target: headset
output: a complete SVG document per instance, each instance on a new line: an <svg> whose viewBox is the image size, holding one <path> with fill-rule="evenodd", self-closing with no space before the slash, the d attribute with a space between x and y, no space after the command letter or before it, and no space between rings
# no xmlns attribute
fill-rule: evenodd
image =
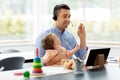
<svg viewBox="0 0 120 80"><path fill-rule="evenodd" d="M53 12L53 20L55 20L56 22L57 18L57 11L59 11L61 9L66 9L70 10L69 6L65 4L59 4L55 6Z"/></svg>
<svg viewBox="0 0 120 80"><path fill-rule="evenodd" d="M57 5L54 7L53 14L53 20L55 20L56 22L57 18L57 13L59 5Z"/></svg>

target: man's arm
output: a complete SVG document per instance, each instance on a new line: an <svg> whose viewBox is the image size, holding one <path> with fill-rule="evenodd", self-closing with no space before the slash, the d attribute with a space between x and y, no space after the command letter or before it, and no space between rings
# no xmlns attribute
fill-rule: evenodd
<svg viewBox="0 0 120 80"><path fill-rule="evenodd" d="M86 49L87 51L86 47L87 49L86 42L86 36L85 27L81 22L80 25L79 25L77 33L80 39L80 46L81 50L80 48L79 52L82 52L82 58L80 59L85 59L86 57Z"/></svg>
<svg viewBox="0 0 120 80"><path fill-rule="evenodd" d="M80 47L84 50L86 50L86 37L85 28L83 24L80 24L78 28L78 29L77 33L80 39Z"/></svg>

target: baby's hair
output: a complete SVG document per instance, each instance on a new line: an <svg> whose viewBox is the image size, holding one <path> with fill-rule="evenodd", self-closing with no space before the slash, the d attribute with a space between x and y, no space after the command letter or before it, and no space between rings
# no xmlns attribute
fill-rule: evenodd
<svg viewBox="0 0 120 80"><path fill-rule="evenodd" d="M42 46L45 50L54 49L54 42L55 42L53 37L53 33L49 33L49 35L48 33L46 37L42 39Z"/></svg>

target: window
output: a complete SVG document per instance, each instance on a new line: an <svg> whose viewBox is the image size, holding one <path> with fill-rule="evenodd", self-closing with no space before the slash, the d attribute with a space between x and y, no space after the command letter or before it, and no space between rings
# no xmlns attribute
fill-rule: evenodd
<svg viewBox="0 0 120 80"><path fill-rule="evenodd" d="M119 7L120 9L119 1L113 0L106 0L102 1L98 0L91 0L93 1L86 0L85 2L85 6L82 8L85 8L85 21L86 23L88 40L101 41L105 41L109 42L110 41L115 42L119 42L120 40L120 26L119 28L120 24L120 17L119 13L120 15L120 11Z"/></svg>
<svg viewBox="0 0 120 80"><path fill-rule="evenodd" d="M120 11L119 7L120 9L119 1L113 0L106 0L102 1L98 0L64 0L66 1L60 0L45 0L47 1L46 6L48 11L48 15L51 15L51 20L52 18L52 13L54 5L60 3L65 3L69 5L71 9L71 21L74 26L69 25L69 29L77 38L77 35L75 31L77 28L80 22L83 22L85 24L87 35L87 41L90 42L90 41L95 42L102 42L103 44L106 43L119 43L120 41L120 17L119 13L120 15ZM48 20L50 20L49 18ZM52 21L51 22L52 24Z"/></svg>
<svg viewBox="0 0 120 80"><path fill-rule="evenodd" d="M32 11L33 13L32 5L33 7L32 0L0 0L0 41L10 40L14 41L12 40L16 41L14 40L28 40L32 39L32 35L33 21L33 16L31 15L33 15Z"/></svg>
<svg viewBox="0 0 120 80"><path fill-rule="evenodd" d="M65 3L69 5L71 9L71 21L74 26L73 27L70 23L69 28L70 32L72 32L78 39L76 32L74 31L78 29L77 28L80 22L84 23L86 28L87 36L87 41L100 42L107 42L119 43L120 41L120 14L120 9L119 0L103 0L105 1L97 0L0 0L0 41L3 40L7 39L8 40L32 40L34 37L34 41L40 32L50 27L52 27L53 22L52 18L53 14L52 14L54 6L59 3Z"/></svg>

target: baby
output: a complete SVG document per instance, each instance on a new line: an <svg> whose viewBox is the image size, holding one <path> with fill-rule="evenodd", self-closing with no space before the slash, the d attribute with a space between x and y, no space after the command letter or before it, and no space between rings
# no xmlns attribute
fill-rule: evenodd
<svg viewBox="0 0 120 80"><path fill-rule="evenodd" d="M61 43L59 39L55 34L51 33L49 33L42 41L42 45L45 50L46 50L46 54L50 54L54 56L58 54L63 54L64 57L62 58L67 59L71 57L73 56L71 55L73 55L78 51L80 47L77 45L76 45L74 49L70 50L66 50L65 48L60 45ZM56 63L54 64L59 64L59 63L61 60L62 59L58 60L57 60L57 56L56 59L53 60L56 60ZM51 60L46 58L46 62L50 61ZM54 50L54 53L52 53L52 50ZM52 56L51 59L53 58ZM58 55L58 57L59 57L59 56Z"/></svg>

